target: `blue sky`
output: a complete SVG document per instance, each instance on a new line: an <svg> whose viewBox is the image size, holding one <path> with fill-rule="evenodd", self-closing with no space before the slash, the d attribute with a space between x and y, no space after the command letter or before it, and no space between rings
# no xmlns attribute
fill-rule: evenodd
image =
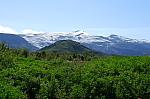
<svg viewBox="0 0 150 99"><path fill-rule="evenodd" d="M150 0L0 0L0 29L7 29L11 31L21 32L25 29L29 29L34 31L55 32L68 32L80 29L89 32L90 34L97 35L103 35L116 34L128 37L143 39L150 39Z"/></svg>

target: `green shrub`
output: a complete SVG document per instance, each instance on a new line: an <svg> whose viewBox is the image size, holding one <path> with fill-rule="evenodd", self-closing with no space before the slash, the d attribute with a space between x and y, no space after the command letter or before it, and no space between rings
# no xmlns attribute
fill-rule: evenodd
<svg viewBox="0 0 150 99"><path fill-rule="evenodd" d="M12 67L14 64L14 58L15 58L10 49L5 46L4 44L0 44L0 71L3 67L4 68Z"/></svg>

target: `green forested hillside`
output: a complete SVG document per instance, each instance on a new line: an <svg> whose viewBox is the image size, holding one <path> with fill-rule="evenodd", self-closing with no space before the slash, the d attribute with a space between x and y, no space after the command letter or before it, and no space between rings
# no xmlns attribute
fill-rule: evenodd
<svg viewBox="0 0 150 99"><path fill-rule="evenodd" d="M86 52L91 52L93 51L88 48L84 46L77 42L70 40L62 40L58 41L53 44L49 46L47 46L41 49L41 51L57 52L61 53L60 52L62 53L67 52L81 53Z"/></svg>
<svg viewBox="0 0 150 99"><path fill-rule="evenodd" d="M150 95L150 57L146 56L140 57L132 57L110 56L104 57L89 55L87 54L83 55L78 54L68 55L64 54L65 59L63 57L63 53L60 57L59 54L48 54L43 52L39 53L29 53L24 50L13 50L5 47L2 43L0 46L0 80L1 78L0 85L0 99L58 99L64 99L68 98L74 99L78 98L89 99L87 98L96 99L100 98L105 99L135 99L140 98L145 99L149 99ZM83 59L80 59L82 55ZM69 58L72 57L72 59Z"/></svg>

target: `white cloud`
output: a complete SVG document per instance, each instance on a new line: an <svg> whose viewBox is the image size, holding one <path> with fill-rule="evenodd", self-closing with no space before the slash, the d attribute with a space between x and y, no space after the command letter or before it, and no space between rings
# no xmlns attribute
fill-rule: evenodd
<svg viewBox="0 0 150 99"><path fill-rule="evenodd" d="M38 31L30 29L25 29L20 33L26 34L33 33L31 34L35 34L44 33L42 31Z"/></svg>
<svg viewBox="0 0 150 99"><path fill-rule="evenodd" d="M137 27L135 28L87 28L86 31L93 35L108 36L112 34L114 34L130 38L139 39L144 39L149 40L150 38L150 27Z"/></svg>
<svg viewBox="0 0 150 99"><path fill-rule="evenodd" d="M91 35L97 35L104 36L108 36L112 34L115 34L126 37L138 39L145 39L149 40L150 38L150 27L139 27L135 28L88 28L84 30L89 33ZM12 28L12 27L4 25L0 25L0 33L4 33L15 34L36 34L45 33L42 31L38 31L31 29L24 29L23 31L19 31L19 32Z"/></svg>
<svg viewBox="0 0 150 99"><path fill-rule="evenodd" d="M34 34L45 33L41 31L38 31L30 29L24 29L23 31L19 32L18 32L14 29L8 26L6 26L0 25L0 33L4 33L13 34L30 34L30 33Z"/></svg>
<svg viewBox="0 0 150 99"><path fill-rule="evenodd" d="M1 26L0 24L0 33L6 33L13 34L17 34L17 32L15 30L10 27L6 26Z"/></svg>

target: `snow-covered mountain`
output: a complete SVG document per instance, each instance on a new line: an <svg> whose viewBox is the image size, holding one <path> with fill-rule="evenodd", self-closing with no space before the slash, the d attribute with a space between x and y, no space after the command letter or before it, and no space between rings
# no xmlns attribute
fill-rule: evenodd
<svg viewBox="0 0 150 99"><path fill-rule="evenodd" d="M75 31L77 32L72 32L68 33L64 32L59 33L61 32L49 33L43 33L35 34L31 33L20 35L22 37L27 40L27 41L31 43L35 46L39 48L42 48L51 44L57 41L62 40L69 40L67 39L71 40L76 41L83 43L81 42L87 42L86 40L90 37L87 33L79 31Z"/></svg>
<svg viewBox="0 0 150 99"><path fill-rule="evenodd" d="M42 47L48 46L53 43L60 40L71 40L79 42L89 48L96 51L103 52L109 54L127 55L150 55L150 42L142 40L143 41L141 41L134 39L126 38L121 36L115 35L111 35L107 37L99 36L94 36L90 35L87 33L83 31L73 31L75 32L71 32L65 33L66 32L45 33L41 33L35 34L31 33L19 35L28 41L30 43L39 48L44 48Z"/></svg>

